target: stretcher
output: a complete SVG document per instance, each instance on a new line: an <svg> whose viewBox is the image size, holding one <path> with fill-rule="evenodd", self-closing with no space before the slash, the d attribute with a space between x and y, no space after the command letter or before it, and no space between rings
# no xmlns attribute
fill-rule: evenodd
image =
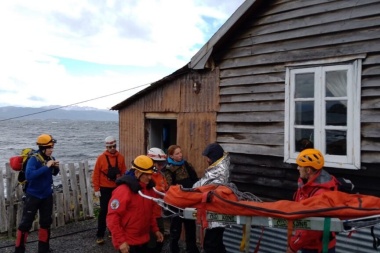
<svg viewBox="0 0 380 253"><path fill-rule="evenodd" d="M349 233L361 229L371 227L371 234L373 238L373 248L378 249L380 245L380 238L375 235L375 226L380 224L380 211L379 214L349 219L343 219L331 217L310 217L291 220L293 229L297 229L314 230L328 232ZM267 227L288 229L289 225L289 219L278 217L256 216L238 215L240 214L224 214L206 210L205 215L208 222L220 222L227 225L232 224L244 225L245 240L244 242L244 252L249 253L250 242L249 240L252 227ZM139 191L140 195L155 202L165 210L171 213L182 218L196 220L198 216L198 208L190 207L182 207L171 204L165 202L165 194L156 190L155 191L164 198L157 198L146 195Z"/></svg>

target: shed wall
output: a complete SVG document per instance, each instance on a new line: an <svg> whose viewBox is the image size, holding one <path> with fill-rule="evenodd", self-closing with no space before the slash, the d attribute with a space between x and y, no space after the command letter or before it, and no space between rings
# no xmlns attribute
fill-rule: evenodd
<svg viewBox="0 0 380 253"><path fill-rule="evenodd" d="M339 1L312 0L314 1L268 1L247 20L224 47L214 54L215 65L220 68L220 110L217 117L217 140L230 154L234 162L232 179L241 187L256 194L263 193L262 197L273 199L291 198L293 192L296 188L297 173L294 166L281 163L284 155L285 83L285 65L321 60L333 62L337 59L354 55L364 55L362 70L361 109L361 163L367 170L353 171L330 169L333 174L348 175L352 181L358 180L357 190L363 193L380 194L377 182L379 178L377 171L380 167L379 123L380 95L380 1L376 0L353 1L355 0ZM362 183L367 179L367 184Z"/></svg>
<svg viewBox="0 0 380 253"><path fill-rule="evenodd" d="M167 81L136 98L119 111L121 153L126 156L126 161L130 161L138 155L145 154L147 147L145 117L147 113L161 115L166 113L172 115L177 115L177 143L171 144L179 144L182 148L184 156L197 170L198 174L201 176L203 170L207 165L201 154L206 145L212 142L216 141L216 113L219 109L219 83L218 79L219 73L218 68L212 71L198 72L190 72ZM200 84L200 90L197 94L193 90L194 81Z"/></svg>

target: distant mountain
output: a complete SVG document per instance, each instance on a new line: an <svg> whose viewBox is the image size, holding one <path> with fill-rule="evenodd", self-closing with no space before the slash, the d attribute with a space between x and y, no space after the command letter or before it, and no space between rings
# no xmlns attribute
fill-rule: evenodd
<svg viewBox="0 0 380 253"><path fill-rule="evenodd" d="M118 121L118 112L87 107L67 107L56 109L62 106L51 106L38 108L22 107L7 106L5 107L0 107L0 120L12 119L16 118L20 120L25 119L25 120L36 119L52 119L59 120L57 119L78 120L83 120L106 121Z"/></svg>

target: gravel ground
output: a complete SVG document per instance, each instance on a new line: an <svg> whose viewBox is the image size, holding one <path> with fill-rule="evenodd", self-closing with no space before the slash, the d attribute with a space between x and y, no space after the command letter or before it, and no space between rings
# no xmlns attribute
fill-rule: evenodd
<svg viewBox="0 0 380 253"><path fill-rule="evenodd" d="M117 252L112 245L111 238L105 237L105 244L101 245L96 245L96 237L97 219L91 219L89 220L76 222L57 228L51 230L50 246L54 253L71 253L75 252L82 253L100 253ZM15 238L9 238L0 234L0 253L12 253L14 249ZM28 240L26 253L32 253L37 252L38 235L37 231L33 231L28 235ZM164 247L163 248L162 253L169 253L167 239L168 235L165 235ZM180 242L180 246L182 246L182 252L185 252L183 248L184 244Z"/></svg>
<svg viewBox="0 0 380 253"><path fill-rule="evenodd" d="M82 221L65 225L65 226L54 229L51 230L50 246L54 253L85 252L97 253L110 252L118 252L113 247L110 238L106 238L106 243L100 246L96 244L96 232L97 222L94 218L90 220ZM28 253L37 252L37 247L38 235L37 231L32 231L28 237L28 242L26 246L27 250L25 251ZM14 252L14 238L9 239L3 236L0 240L0 252L9 253Z"/></svg>

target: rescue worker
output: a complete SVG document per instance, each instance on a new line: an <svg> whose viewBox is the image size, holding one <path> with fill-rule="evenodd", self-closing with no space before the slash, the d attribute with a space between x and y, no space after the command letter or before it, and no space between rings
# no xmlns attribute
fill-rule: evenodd
<svg viewBox="0 0 380 253"><path fill-rule="evenodd" d="M25 173L28 184L26 188L25 195L22 218L17 231L15 249L15 253L24 253L26 249L25 246L28 235L38 210L39 212L39 225L40 227L38 231L38 253L46 253L51 252L49 241L50 241L50 228L52 223L53 201L53 180L52 176L56 176L59 172L59 162L52 155L56 141L50 134L42 134L37 138L38 152L34 154L28 159Z"/></svg>
<svg viewBox="0 0 380 253"><path fill-rule="evenodd" d="M295 198L294 200L298 202L323 193L328 191L337 190L338 188L338 182L335 177L331 175L326 171L322 169L324 165L324 158L322 154L319 150L311 148L302 150L296 160L298 170L300 175L298 181L298 189L295 194ZM296 253L299 249L303 253L318 253L322 252L323 246L323 231L300 230L296 230L294 235L292 236L286 252L289 253ZM331 233L328 244L328 253L335 253L335 248L336 242L335 233Z"/></svg>
<svg viewBox="0 0 380 253"><path fill-rule="evenodd" d="M205 171L205 173L203 177L193 185L194 188L210 184L225 184L229 182L229 177L230 173L229 168L230 162L230 158L229 154L224 152L223 148L217 143L210 143L201 154L206 157L209 167ZM226 226L219 222L208 222L209 227L205 231L205 235L203 243L203 249L205 253L226 253L225 245L223 243L223 234Z"/></svg>
<svg viewBox="0 0 380 253"><path fill-rule="evenodd" d="M96 236L97 237L96 244L104 244L104 237L106 229L106 218L108 207L108 203L111 197L112 192L116 187L116 179L122 176L126 172L125 157L117 151L117 144L116 139L112 136L108 136L105 140L105 144L106 150L102 154L98 156L93 172L92 179L94 189L94 193L96 197L100 199L100 209L98 217L98 226Z"/></svg>
<svg viewBox="0 0 380 253"><path fill-rule="evenodd" d="M153 214L152 210L156 203L139 195L138 190L145 194L156 198L157 196L153 189L155 183L152 181L153 167L153 163L152 159L145 155L140 155L133 160L131 170L134 174L125 175L117 180L116 183L118 186L113 192L108 206L107 225L112 234L112 240L114 247L122 253L148 253L147 245L150 238L150 230L154 233L158 242L163 242L163 236L157 225L156 217Z"/></svg>
<svg viewBox="0 0 380 253"><path fill-rule="evenodd" d="M162 192L166 192L169 187L163 172L166 166L167 162L167 156L164 151L159 148L153 147L148 150L147 155L149 157L153 160L154 166L154 172L152 175L152 180L154 181L156 190ZM162 234L164 234L164 220L162 216L162 209L157 203L153 209L153 213L156 218L159 229ZM159 242L156 242L156 236L151 232L150 238L149 245L148 243L149 252L154 253L160 253L162 248L163 244Z"/></svg>

